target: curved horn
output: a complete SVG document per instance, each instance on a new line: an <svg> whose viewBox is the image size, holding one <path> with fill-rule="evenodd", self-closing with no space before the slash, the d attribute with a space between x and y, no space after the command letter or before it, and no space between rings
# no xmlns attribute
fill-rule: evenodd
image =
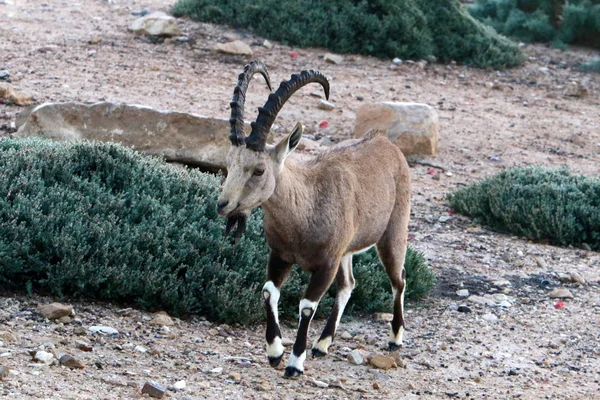
<svg viewBox="0 0 600 400"><path fill-rule="evenodd" d="M270 90L272 91L272 87L267 69L263 62L256 60L249 63L244 67L244 71L238 76L238 82L234 90L233 98L230 103L231 109L230 123L231 125L231 132L229 138L234 146L243 145L245 136L244 131L244 105L246 92L252 77L254 74L259 73L263 76Z"/></svg>
<svg viewBox="0 0 600 400"><path fill-rule="evenodd" d="M268 100L263 107L259 107L259 114L255 122L251 123L252 129L251 134L245 140L247 148L256 151L264 151L269 131L279 112L288 99L298 90L309 83L320 83L323 87L327 99L329 99L329 82L325 75L318 71L309 70L311 71L302 71L299 75L294 74L289 81L282 82L276 92L270 94Z"/></svg>

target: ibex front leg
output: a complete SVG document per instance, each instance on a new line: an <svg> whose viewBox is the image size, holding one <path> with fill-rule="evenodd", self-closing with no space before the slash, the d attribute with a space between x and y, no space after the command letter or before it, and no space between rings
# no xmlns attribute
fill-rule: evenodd
<svg viewBox="0 0 600 400"><path fill-rule="evenodd" d="M304 373L304 369L303 365L306 357L306 352L310 323L315 313L320 300L331 284L336 274L339 263L338 259L334 264L317 267L311 277L304 296L300 303L299 312L300 310L299 328L294 346L284 373L285 377L296 377Z"/></svg>
<svg viewBox="0 0 600 400"><path fill-rule="evenodd" d="M263 294L265 305L267 318L266 339L267 343L266 350L270 365L276 368L280 363L284 353L284 348L281 342L281 335L278 317L278 303L280 295L280 289L290 272L292 264L286 262L271 252L268 264L268 269L267 273L268 279L263 288Z"/></svg>

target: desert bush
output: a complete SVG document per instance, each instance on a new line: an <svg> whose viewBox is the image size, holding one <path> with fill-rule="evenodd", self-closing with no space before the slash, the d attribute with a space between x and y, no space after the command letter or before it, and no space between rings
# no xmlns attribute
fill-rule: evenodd
<svg viewBox="0 0 600 400"><path fill-rule="evenodd" d="M0 286L70 297L129 303L147 309L161 309L177 315L199 314L215 321L250 323L264 318L260 291L264 283L267 248L263 235L260 209L250 216L246 233L236 247L223 237L223 219L217 217L214 207L220 185L217 177L192 170L175 167L115 144L67 143L36 139L15 139L1 138L0 143ZM359 281L352 307L356 313L388 308L391 296L389 284L382 268L370 257L356 263L355 272ZM423 277L409 285L409 298L423 297L433 285L432 274L421 255L411 250L407 262L408 279ZM298 302L308 276L296 270L284 287L281 300L282 315L296 318Z"/></svg>
<svg viewBox="0 0 600 400"><path fill-rule="evenodd" d="M545 239L556 245L581 247L585 244L596 250L600 250L600 180L572 174L567 169L551 170L538 167L528 167L507 170L473 185L460 189L450 195L449 200L452 207L457 212L474 217L478 222L496 229L532 239Z"/></svg>
<svg viewBox="0 0 600 400"><path fill-rule="evenodd" d="M571 0L564 6L562 15L563 19L558 29L552 22L553 16L553 0L479 0L468 9L475 18L493 27L497 32L524 42L545 42L552 43L558 47L562 47L566 44L580 44L600 48L600 0Z"/></svg>
<svg viewBox="0 0 600 400"><path fill-rule="evenodd" d="M522 60L522 55L516 45L471 17L457 0L433 0L425 2L414 0L336 0L326 1L264 0L244 1L222 0L181 0L171 9L175 16L187 15L196 20L250 29L258 34L293 46L308 47L325 47L335 52L366 54L385 58L426 59L434 55L440 62L453 60L481 67L503 68L518 65Z"/></svg>

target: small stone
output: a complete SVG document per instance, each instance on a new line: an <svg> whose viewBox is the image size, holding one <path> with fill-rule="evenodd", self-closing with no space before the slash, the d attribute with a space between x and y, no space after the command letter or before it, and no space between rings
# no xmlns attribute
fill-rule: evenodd
<svg viewBox="0 0 600 400"><path fill-rule="evenodd" d="M285 347L289 347L294 345L294 341L290 339L286 338L282 338L281 341L282 345Z"/></svg>
<svg viewBox="0 0 600 400"><path fill-rule="evenodd" d="M262 46L268 49L272 49L274 47L273 43L272 43L268 40L264 40L262 44Z"/></svg>
<svg viewBox="0 0 600 400"><path fill-rule="evenodd" d="M489 322L494 322L498 321L498 317L495 315L491 313L487 313L482 316L482 320L483 319Z"/></svg>
<svg viewBox="0 0 600 400"><path fill-rule="evenodd" d="M447 222L452 219L451 218L450 216L440 216L438 220L440 223L444 223ZM439 179L439 175L437 174L433 176L436 177L436 175Z"/></svg>
<svg viewBox="0 0 600 400"><path fill-rule="evenodd" d="M165 394L166 391L164 387L162 387L159 383L149 380L144 385L141 392L143 394L147 394L151 397L158 398L162 398Z"/></svg>
<svg viewBox="0 0 600 400"><path fill-rule="evenodd" d="M407 388L410 390L416 390L416 388L413 384L409 382Z"/></svg>
<svg viewBox="0 0 600 400"><path fill-rule="evenodd" d="M73 356L72 356L68 354L65 354L60 357L59 361L61 365L65 366L72 369L81 369L85 368L85 365L79 360Z"/></svg>
<svg viewBox="0 0 600 400"><path fill-rule="evenodd" d="M87 352L92 352L93 350L93 346L87 342L85 341L80 340L76 340L75 343L76 347L81 350Z"/></svg>
<svg viewBox="0 0 600 400"><path fill-rule="evenodd" d="M393 357L396 363L399 368L406 368L407 364L406 362L401 356L399 351L395 351L391 353L390 356Z"/></svg>
<svg viewBox="0 0 600 400"><path fill-rule="evenodd" d="M229 379L235 382L240 382L242 378L241 374L237 372L232 372L228 375L228 379Z"/></svg>
<svg viewBox="0 0 600 400"><path fill-rule="evenodd" d="M374 317L372 318L376 321L378 321L391 322L393 319L393 314L391 313L374 313Z"/></svg>
<svg viewBox="0 0 600 400"><path fill-rule="evenodd" d="M209 335L213 336L217 336L219 332L217 329L213 328L212 328L208 330Z"/></svg>
<svg viewBox="0 0 600 400"><path fill-rule="evenodd" d="M67 316L62 316L64 317L60 317L57 321L60 323L67 324L71 322L72 321L71 317Z"/></svg>
<svg viewBox="0 0 600 400"><path fill-rule="evenodd" d="M240 40L236 40L231 42L225 43L219 43L214 46L213 49L218 52L228 54L237 55L252 56L253 52L250 46Z"/></svg>
<svg viewBox="0 0 600 400"><path fill-rule="evenodd" d="M374 382L372 385L373 389L378 390L382 389L381 388L381 386L378 382Z"/></svg>
<svg viewBox="0 0 600 400"><path fill-rule="evenodd" d="M176 19L162 12L155 12L141 17L132 22L128 29L129 31L139 35L156 36L162 36L171 37L180 35L180 31Z"/></svg>
<svg viewBox="0 0 600 400"><path fill-rule="evenodd" d="M324 55L324 61L333 64L340 64L344 61L344 57L343 56L330 53L328 53Z"/></svg>
<svg viewBox="0 0 600 400"><path fill-rule="evenodd" d="M80 327L76 327L73 329L73 333L77 335L84 335L88 332L87 331L84 327L78 326Z"/></svg>
<svg viewBox="0 0 600 400"><path fill-rule="evenodd" d="M11 343L9 342L14 342L18 341L18 336L13 333L9 331L0 331L0 339L1 339L6 342Z"/></svg>
<svg viewBox="0 0 600 400"><path fill-rule="evenodd" d="M36 361L45 364L51 364L54 360L55 358L53 354L45 351L38 351L34 353L33 359Z"/></svg>
<svg viewBox="0 0 600 400"><path fill-rule="evenodd" d="M398 58L394 58L392 61L393 64L397 65L401 65L403 63L402 59Z"/></svg>
<svg viewBox="0 0 600 400"><path fill-rule="evenodd" d="M96 36L92 36L88 41L88 44L98 44L102 41L102 37L95 35Z"/></svg>
<svg viewBox="0 0 600 400"><path fill-rule="evenodd" d="M466 313L470 313L472 311L468 306L464 305L459 305L457 309L458 312Z"/></svg>
<svg viewBox="0 0 600 400"><path fill-rule="evenodd" d="M0 380L2 380L6 378L10 373L10 369L9 368L4 366L0 366Z"/></svg>
<svg viewBox="0 0 600 400"><path fill-rule="evenodd" d="M148 351L145 347L138 345L136 346L135 346L134 350L141 353L147 353Z"/></svg>
<svg viewBox="0 0 600 400"><path fill-rule="evenodd" d="M171 326L175 324L169 315L166 312L162 311L155 314L154 318L150 321L150 325L159 326Z"/></svg>
<svg viewBox="0 0 600 400"><path fill-rule="evenodd" d="M579 273L575 272L571 272L570 275L570 280L576 283L578 283L582 285L585 284L586 281L585 280Z"/></svg>
<svg viewBox="0 0 600 400"><path fill-rule="evenodd" d="M94 56L97 52L97 50L93 49L88 50L88 54L87 52L88 57Z"/></svg>
<svg viewBox="0 0 600 400"><path fill-rule="evenodd" d="M509 376L514 376L518 375L518 371L515 369L510 369L508 373Z"/></svg>
<svg viewBox="0 0 600 400"><path fill-rule="evenodd" d="M317 380L313 378L314 379L311 379L312 384L316 386L317 387L322 388L326 388L330 385L322 381Z"/></svg>
<svg viewBox="0 0 600 400"><path fill-rule="evenodd" d="M181 381L178 381L173 384L173 388L175 388L177 390L181 390L185 388L186 386L186 382L183 380L179 380Z"/></svg>
<svg viewBox="0 0 600 400"><path fill-rule="evenodd" d="M459 290L455 293L460 297L467 297L469 296L469 292L468 289L462 289L460 290Z"/></svg>
<svg viewBox="0 0 600 400"><path fill-rule="evenodd" d="M348 331L344 331L340 336L342 339L347 340L351 340L353 337Z"/></svg>
<svg viewBox="0 0 600 400"><path fill-rule="evenodd" d="M376 355L369 360L370 365L371 365L379 369L387 370L388 369L397 367L397 365L394 359L390 357L382 355Z"/></svg>
<svg viewBox="0 0 600 400"><path fill-rule="evenodd" d="M220 375L222 373L223 369L222 367L217 367L207 371L207 374L215 376Z"/></svg>
<svg viewBox="0 0 600 400"><path fill-rule="evenodd" d="M560 298L571 298L571 300L574 296L569 290L565 288L555 288L555 289L551 291L549 295L551 299Z"/></svg>
<svg viewBox="0 0 600 400"><path fill-rule="evenodd" d="M352 350L348 356L348 361L353 364L356 365L362 365L364 362L364 358L360 350L356 349Z"/></svg>
<svg viewBox="0 0 600 400"><path fill-rule="evenodd" d="M336 108L335 104L332 103L325 100L321 99L319 103L319 108L328 111L330 111Z"/></svg>
<svg viewBox="0 0 600 400"><path fill-rule="evenodd" d="M88 330L93 333L96 333L108 335L115 335L119 333L116 329L110 327L104 326L91 326Z"/></svg>
<svg viewBox="0 0 600 400"><path fill-rule="evenodd" d="M37 308L37 311L41 314L46 318L54 320L54 319L58 319L64 316L68 316L72 314L73 310L73 306L69 305L65 305L60 303L52 303L50 304L42 305Z"/></svg>
<svg viewBox="0 0 600 400"><path fill-rule="evenodd" d="M545 260L543 258L539 257L535 257L535 259L534 259L536 263L539 268L545 269L547 268L547 264Z"/></svg>

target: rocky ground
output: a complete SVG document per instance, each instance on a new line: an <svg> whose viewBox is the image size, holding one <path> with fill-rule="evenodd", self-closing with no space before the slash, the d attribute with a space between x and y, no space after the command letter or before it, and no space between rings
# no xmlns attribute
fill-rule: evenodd
<svg viewBox="0 0 600 400"><path fill-rule="evenodd" d="M113 399L140 398L143 385L150 379L167 388L167 397L180 399L225 398L395 398L459 398L588 399L600 397L600 254L586 250L561 248L494 233L450 212L444 200L449 191L509 167L535 164L553 167L566 165L575 172L597 177L600 170L600 80L598 75L579 73L576 65L599 54L577 48L564 52L542 46L525 46L528 59L522 67L506 71L484 71L453 64L393 63L362 56L346 56L341 64L325 63L322 49L296 49L276 43L272 48L263 47L263 39L242 31L184 20L178 21L186 40L159 42L127 33L127 27L141 10L167 10L163 2L155 0L76 1L0 0L0 71L7 70L15 90L32 93L36 102L108 100L227 118L231 92L246 58L214 52L213 45L239 39L251 46L253 57L265 60L275 82L303 69L320 69L331 78L333 111L321 110L308 89L294 97L282 111L275 130L278 135L300 120L327 144L352 136L356 110L365 102L394 101L423 102L435 107L440 117L440 154L412 167L413 189L412 245L425 253L440 280L432 296L423 303L409 304L406 343L397 358L401 367L385 370L349 362L346 357L357 348L366 356L383 353L387 332L386 322L368 317L346 320L328 358L307 361L305 375L299 380L283 380L282 371L269 368L263 349L264 326L227 327L196 319L165 325L168 319L114 305L73 302L75 315L59 321L45 318L36 309L54 299L8 294L0 296L0 395L15 398ZM0 103L0 135L9 135L21 107ZM248 93L247 110L255 110L266 98L259 85ZM82 369L59 365L55 357L67 353L86 366ZM117 334L91 333L92 325L117 329ZM294 320L284 326L284 337L293 338ZM315 337L325 322L316 320L310 333ZM28 352L44 350L37 363ZM567 289L569 293L556 293L556 288Z"/></svg>

